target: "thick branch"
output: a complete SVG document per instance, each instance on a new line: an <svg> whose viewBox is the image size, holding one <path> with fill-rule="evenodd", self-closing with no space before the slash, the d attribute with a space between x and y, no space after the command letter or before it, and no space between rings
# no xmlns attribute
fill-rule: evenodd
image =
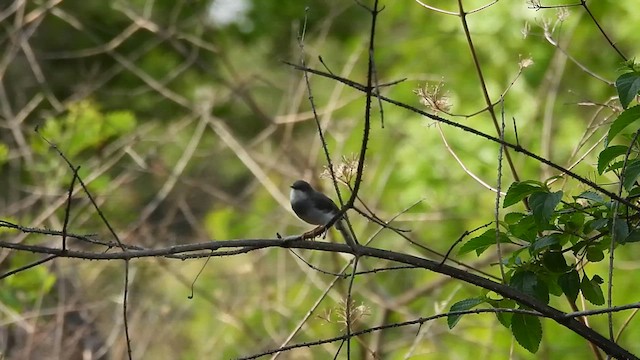
<svg viewBox="0 0 640 360"><path fill-rule="evenodd" d="M592 329L572 318L568 318L565 313L513 288L448 265L442 265L438 262L406 254L364 246L359 246L359 255L388 260L404 264L411 265L433 271L497 293L507 298L512 299L524 306L541 313L578 334L600 348L608 354L619 359L639 359L617 344L609 340ZM333 243L299 240L301 237L291 237L284 239L251 239L220 241L173 246L159 249L131 250L114 253L100 253L66 250L41 246L0 242L0 247L37 253L54 255L65 257L98 260L128 260L136 258L164 256L207 250L214 251L226 248L242 248L247 252L263 248L272 247L307 249L330 252L353 253L352 249L346 245ZM217 256L215 252L209 256Z"/></svg>

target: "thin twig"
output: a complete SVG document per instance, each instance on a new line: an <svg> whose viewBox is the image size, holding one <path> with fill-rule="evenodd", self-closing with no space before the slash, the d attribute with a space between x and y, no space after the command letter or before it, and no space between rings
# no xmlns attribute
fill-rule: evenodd
<svg viewBox="0 0 640 360"><path fill-rule="evenodd" d="M506 280L503 261L503 257L501 244L500 220L500 205L502 181L502 165L504 146L501 142L499 149L497 176L497 189L496 193L494 214L495 216L495 230L498 261L501 277L503 282ZM505 126L504 113L504 102L502 102L501 111L501 124L500 139L504 141Z"/></svg>
<svg viewBox="0 0 640 360"><path fill-rule="evenodd" d="M617 242L625 240L623 239L617 239L616 222L617 224L618 217L619 201L614 201L613 205L611 231L610 230L611 238L609 252L610 252L608 268L607 304L610 309L612 306L613 273L614 267L614 255ZM616 195L621 196L624 184L625 181L628 175L626 172L628 161L634 145L640 135L640 130L638 130L632 139L626 152L621 170L621 174ZM615 341L615 338L613 326L613 317L612 313L607 313L609 337L611 341Z"/></svg>
<svg viewBox="0 0 640 360"><path fill-rule="evenodd" d="M66 205L63 225L62 232L62 249L66 251L67 230L71 209L71 205L73 190L76 178L78 178L78 172L80 168L79 166L73 169L73 176L68 191L67 203Z"/></svg>
<svg viewBox="0 0 640 360"><path fill-rule="evenodd" d="M448 125L499 144L501 143L506 147L553 168L585 185L591 187L592 189L626 205L633 209L640 211L640 206L609 191L592 181L566 168L540 156L518 145L505 141L501 140L497 137L488 134L463 124L434 115L415 107L382 95L379 96L384 101L431 119ZM360 91L365 92L365 86L353 81L310 68L302 68L295 64L287 63L289 65L301 71L306 71L342 82Z"/></svg>
<svg viewBox="0 0 640 360"><path fill-rule="evenodd" d="M128 319L127 310L128 299L129 281L129 260L125 260L125 279L123 299L123 315L125 335L127 347L127 351L128 359L132 360L132 356L131 341L129 333Z"/></svg>
<svg viewBox="0 0 640 360"><path fill-rule="evenodd" d="M81 177L76 176L78 181L101 219L108 229L116 241L123 252L127 251L126 249L120 240L115 230L111 225L102 212L100 208L83 181ZM74 172L76 168L58 147L47 139L43 135L39 133L38 128L36 128L36 132L51 148L55 150L58 154L67 164L69 168Z"/></svg>

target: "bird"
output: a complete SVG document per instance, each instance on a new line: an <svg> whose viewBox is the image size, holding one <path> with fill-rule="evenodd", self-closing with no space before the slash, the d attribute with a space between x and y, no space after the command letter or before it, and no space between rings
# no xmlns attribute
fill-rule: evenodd
<svg viewBox="0 0 640 360"><path fill-rule="evenodd" d="M340 211L336 204L329 197L313 188L310 184L303 180L297 180L291 185L290 198L291 207L297 216L302 220L310 224L320 226L326 226ZM342 217L335 222L336 229L341 233L348 245L354 247L355 243Z"/></svg>

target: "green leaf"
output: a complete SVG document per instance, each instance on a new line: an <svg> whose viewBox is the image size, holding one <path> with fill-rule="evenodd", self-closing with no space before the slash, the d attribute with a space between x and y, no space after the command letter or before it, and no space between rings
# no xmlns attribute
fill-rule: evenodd
<svg viewBox="0 0 640 360"><path fill-rule="evenodd" d="M599 230L606 226L608 223L608 219L604 218L599 218L601 219L595 219L587 222L584 229L585 233L590 233L588 232Z"/></svg>
<svg viewBox="0 0 640 360"><path fill-rule="evenodd" d="M543 255L542 262L545 267L550 271L554 273L563 273L568 270L569 266L567 265L566 260L562 253L558 251L548 251Z"/></svg>
<svg viewBox="0 0 640 360"><path fill-rule="evenodd" d="M570 237L569 233L570 234L576 234L581 232L585 222L585 214L581 212L576 212L572 214L565 214L560 217L558 222L564 225L564 233ZM565 236L562 240L566 242L568 236ZM564 245L562 241L560 241L560 245Z"/></svg>
<svg viewBox="0 0 640 360"><path fill-rule="evenodd" d="M511 326L512 332L517 342L525 349L532 353L536 353L542 338L542 327L539 318L531 315L515 313L511 320Z"/></svg>
<svg viewBox="0 0 640 360"><path fill-rule="evenodd" d="M628 194L627 198L630 199L638 197L640 197L640 187L633 187L628 193Z"/></svg>
<svg viewBox="0 0 640 360"><path fill-rule="evenodd" d="M582 293L587 301L594 305L603 305L605 302L604 296L602 290L600 286L603 282L602 278L596 275L590 280L586 274L582 280L580 285Z"/></svg>
<svg viewBox="0 0 640 360"><path fill-rule="evenodd" d="M503 201L503 208L510 206L522 200L534 192L542 190L542 183L535 181L524 181L522 182L514 182L509 188L505 197Z"/></svg>
<svg viewBox="0 0 640 360"><path fill-rule="evenodd" d="M462 300L452 305L449 311L451 312L458 311L463 311L472 309L476 306L486 302L486 299L482 297L471 298ZM447 317L447 322L450 329L456 326L456 325L462 316L461 314L452 314Z"/></svg>
<svg viewBox="0 0 640 360"><path fill-rule="evenodd" d="M622 107L626 109L630 103L640 91L640 74L636 72L629 72L624 74L623 74L617 78L615 84L619 97Z"/></svg>
<svg viewBox="0 0 640 360"><path fill-rule="evenodd" d="M549 292L552 295L557 297L563 295L563 291L561 287L559 286L557 281L560 274L556 272L557 273L547 274L544 278L545 282L548 286ZM563 270L566 271L571 268L568 267Z"/></svg>
<svg viewBox="0 0 640 360"><path fill-rule="evenodd" d="M615 146L610 146L601 151L598 157L598 173L602 175L612 160L618 157L618 156L625 155L629 149L628 146L620 145L613 145Z"/></svg>
<svg viewBox="0 0 640 360"><path fill-rule="evenodd" d="M572 303L576 301L579 293L580 287L580 278L578 273L575 269L567 273L560 275L558 279L558 284L561 288L563 292Z"/></svg>
<svg viewBox="0 0 640 360"><path fill-rule="evenodd" d="M637 105L624 111L615 119L610 128L607 137L607 143L611 143L611 142L615 137L618 134L626 127L640 118L640 106Z"/></svg>
<svg viewBox="0 0 640 360"><path fill-rule="evenodd" d="M614 230L613 234L616 242L620 243L624 242L627 238L629 234L629 228L627 223L624 219L618 218L617 218L615 223Z"/></svg>
<svg viewBox="0 0 640 360"><path fill-rule="evenodd" d="M520 255L523 251L528 250L525 248L521 248L519 249L514 251L507 255L507 257L503 259L503 264L510 268L514 268L522 266L523 262L523 261ZM511 274L507 277L510 278Z"/></svg>
<svg viewBox="0 0 640 360"><path fill-rule="evenodd" d="M587 260L593 263L596 263L601 261L604 259L604 255L603 251L593 246L591 246L587 248L586 256Z"/></svg>
<svg viewBox="0 0 640 360"><path fill-rule="evenodd" d="M634 229L634 230L630 232L628 236L622 241L619 241L620 244L631 243L640 241L640 230Z"/></svg>
<svg viewBox="0 0 640 360"><path fill-rule="evenodd" d="M530 246L530 254L534 255L547 248L553 245L559 244L560 240L560 234L555 233L545 236L541 237L533 242Z"/></svg>
<svg viewBox="0 0 640 360"><path fill-rule="evenodd" d="M509 213L504 216L504 220L507 224L512 225L517 223L523 218L527 215L526 214L517 212L511 212L513 213Z"/></svg>
<svg viewBox="0 0 640 360"><path fill-rule="evenodd" d="M533 242L537 237L538 233L533 215L527 215L515 224L509 226L509 231L510 229L512 235L516 237L524 240L528 242Z"/></svg>
<svg viewBox="0 0 640 360"><path fill-rule="evenodd" d="M508 299L502 299L497 301L489 301L490 304L495 308L511 309L515 308L517 304L514 300ZM498 320L504 327L509 328L511 327L511 322L513 313L509 312L496 312L496 316Z"/></svg>
<svg viewBox="0 0 640 360"><path fill-rule="evenodd" d="M563 193L562 191L552 192L553 193L538 191L530 195L529 202L538 228L545 228L552 216L555 208L561 200Z"/></svg>
<svg viewBox="0 0 640 360"><path fill-rule="evenodd" d="M516 271L510 280L510 286L524 293L534 297L545 303L549 303L549 292L546 283L540 279L538 277L535 273L527 270L528 271Z"/></svg>
<svg viewBox="0 0 640 360"><path fill-rule="evenodd" d="M496 244L496 229L489 229L479 236L471 239L464 244L459 250L458 254L461 255L468 253L475 250L477 255L480 255L491 246ZM505 233L500 232L498 238L501 243L511 243L511 241Z"/></svg>
<svg viewBox="0 0 640 360"><path fill-rule="evenodd" d="M627 191L631 189L634 185L637 179L640 174L640 159L635 159L627 162L627 165L624 172L623 183L624 186Z"/></svg>
<svg viewBox="0 0 640 360"><path fill-rule="evenodd" d="M575 199L579 199L579 198L588 200L597 203L604 203L604 199L598 194L590 191L587 191L573 198Z"/></svg>

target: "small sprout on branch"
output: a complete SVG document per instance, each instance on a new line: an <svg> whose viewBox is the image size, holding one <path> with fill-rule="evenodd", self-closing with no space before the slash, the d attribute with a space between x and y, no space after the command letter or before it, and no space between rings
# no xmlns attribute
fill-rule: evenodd
<svg viewBox="0 0 640 360"><path fill-rule="evenodd" d="M528 57L524 58L520 57L519 66L520 70L524 69L533 65L534 63L533 59L530 57Z"/></svg>
<svg viewBox="0 0 640 360"><path fill-rule="evenodd" d="M347 321L347 315L346 300L342 300L340 303L337 315L338 319L336 322L342 324L346 328L348 322L351 326L353 328L357 327L358 324L362 322L363 317L371 315L370 308L363 304L355 306L355 301L351 300L349 311L349 321Z"/></svg>
<svg viewBox="0 0 640 360"><path fill-rule="evenodd" d="M447 93L442 91L443 86L444 82L440 81L439 83L430 87L426 84L422 87L414 90L414 93L419 97L421 104L428 108L433 112L436 113L440 112L447 113L451 108L450 98Z"/></svg>
<svg viewBox="0 0 640 360"><path fill-rule="evenodd" d="M335 165L334 166L333 171L337 180L345 185L349 186L355 178L357 173L358 163L359 163L357 154L352 154L350 158L346 156L342 156L341 162ZM331 172L328 166L325 166L319 177L324 178L331 179Z"/></svg>
<svg viewBox="0 0 640 360"><path fill-rule="evenodd" d="M559 22L564 22L569 16L569 11L564 7L559 7L558 9L557 7L556 15Z"/></svg>
<svg viewBox="0 0 640 360"><path fill-rule="evenodd" d="M330 324L342 324L346 329L347 321L346 300L341 300L337 308L333 309L326 309L323 314L316 316ZM353 328L362 322L363 317L371 315L370 308L363 304L355 306L355 302L351 299L351 305L349 313L351 327ZM334 309L335 311L335 317L334 314Z"/></svg>
<svg viewBox="0 0 640 360"><path fill-rule="evenodd" d="M521 29L522 36L523 34L523 39L526 39L528 36L530 32L531 27L529 22L527 21L526 21L522 30Z"/></svg>
<svg viewBox="0 0 640 360"><path fill-rule="evenodd" d="M527 0L527 2L529 9L531 9L536 10L536 11L541 9L541 4L539 0Z"/></svg>

